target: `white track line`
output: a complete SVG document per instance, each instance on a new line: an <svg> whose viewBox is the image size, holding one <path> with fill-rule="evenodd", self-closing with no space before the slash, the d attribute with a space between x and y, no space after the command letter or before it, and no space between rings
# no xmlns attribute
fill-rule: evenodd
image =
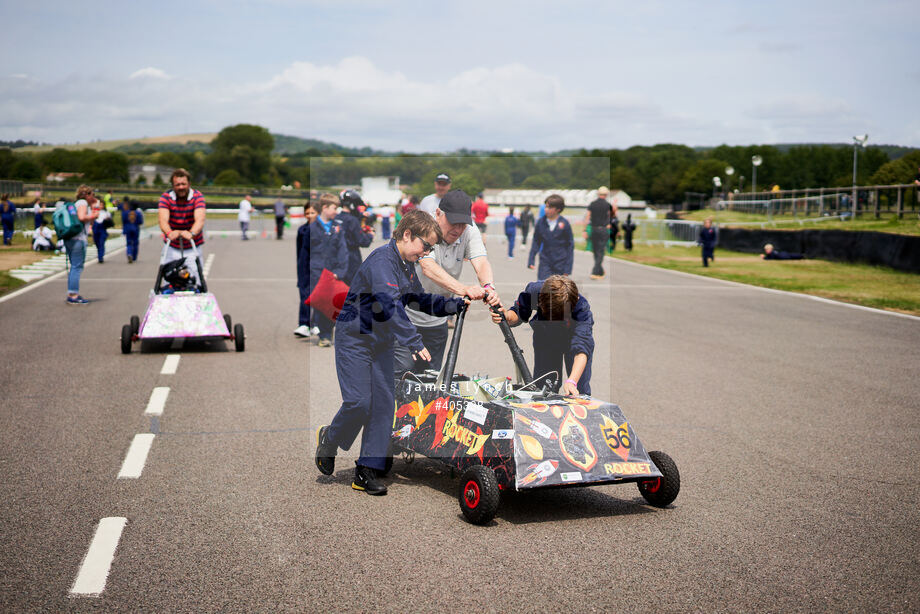
<svg viewBox="0 0 920 614"><path fill-rule="evenodd" d="M155 387L152 392L147 406L144 413L147 415L162 415L168 395L170 391L170 387Z"/></svg>
<svg viewBox="0 0 920 614"><path fill-rule="evenodd" d="M176 354L171 354L166 356L163 365L161 369L160 374L167 375L171 375L176 373L180 358L180 355Z"/></svg>
<svg viewBox="0 0 920 614"><path fill-rule="evenodd" d="M203 272L206 279L209 276L211 267L212 267L213 261L216 255L212 253L207 256L203 268Z"/></svg>
<svg viewBox="0 0 920 614"><path fill-rule="evenodd" d="M143 470L146 460L154 439L155 435L151 433L135 434L117 478L139 478Z"/></svg>
<svg viewBox="0 0 920 614"><path fill-rule="evenodd" d="M99 524L70 592L72 595L91 596L98 596L103 592L119 540L127 521L125 517L108 517L100 520Z"/></svg>

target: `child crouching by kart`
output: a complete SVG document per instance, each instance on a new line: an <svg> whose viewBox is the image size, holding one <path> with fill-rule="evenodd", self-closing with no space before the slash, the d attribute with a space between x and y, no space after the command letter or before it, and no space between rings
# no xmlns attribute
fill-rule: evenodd
<svg viewBox="0 0 920 614"><path fill-rule="evenodd" d="M528 321L533 330L534 364L533 372L540 386L548 379L547 375L555 371L561 379L563 363L568 377L562 384L562 392L567 395L591 394L590 383L594 347L593 332L593 316L587 299L580 295L576 283L564 275L552 275L545 280L528 283L510 308L502 310L510 326L516 326ZM493 311L492 318L495 323L501 322L501 316Z"/></svg>
<svg viewBox="0 0 920 614"><path fill-rule="evenodd" d="M373 251L358 269L335 325L336 340L335 349L336 370L342 396L342 404L331 424L318 428L315 463L322 474L333 474L337 448L348 450L363 427L360 455L357 461L352 488L374 495L384 495L388 490L376 473L385 469L394 411L393 349L396 342L412 351L413 355L430 361L430 355L415 327L406 316L405 307L409 303L417 310L436 316L448 316L456 313L464 300L425 293L418 279L414 264L441 240L441 231L435 219L424 211L414 210L407 213L398 224L393 239Z"/></svg>

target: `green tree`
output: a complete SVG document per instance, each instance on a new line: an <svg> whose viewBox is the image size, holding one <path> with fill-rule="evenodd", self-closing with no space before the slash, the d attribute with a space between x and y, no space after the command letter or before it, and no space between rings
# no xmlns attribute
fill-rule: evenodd
<svg viewBox="0 0 920 614"><path fill-rule="evenodd" d="M105 181L126 183L129 177L127 156L120 153L109 151L96 152L96 153L84 162L83 169L85 179L89 181Z"/></svg>
<svg viewBox="0 0 920 614"><path fill-rule="evenodd" d="M255 183L265 183L269 181L269 172L271 168L271 153L274 146L274 139L266 128L247 124L239 124L222 129L212 143L213 150L206 160L207 173L215 177L223 170L235 170L243 181Z"/></svg>
<svg viewBox="0 0 920 614"><path fill-rule="evenodd" d="M214 180L214 184L220 186L237 186L243 183L241 176L235 169L225 169L216 176Z"/></svg>
<svg viewBox="0 0 920 614"><path fill-rule="evenodd" d="M11 167L10 174L15 179L25 181L40 181L42 178L42 168L38 162L30 156L19 154L18 158Z"/></svg>
<svg viewBox="0 0 920 614"><path fill-rule="evenodd" d="M12 168L15 162L15 156L9 148L0 148L0 178L11 178L12 174L11 175Z"/></svg>
<svg viewBox="0 0 920 614"><path fill-rule="evenodd" d="M482 185L473 175L466 173L460 173L452 177L451 188L463 190L474 199L483 190Z"/></svg>
<svg viewBox="0 0 920 614"><path fill-rule="evenodd" d="M697 161L685 171L678 185L679 192L698 192L709 193L713 188L713 177L719 177L724 187L726 183L726 176L724 170L728 164L722 160L708 158Z"/></svg>
<svg viewBox="0 0 920 614"><path fill-rule="evenodd" d="M917 150L898 159L886 163L877 169L871 176L869 183L879 185L895 185L912 183L915 178L920 166L920 150Z"/></svg>

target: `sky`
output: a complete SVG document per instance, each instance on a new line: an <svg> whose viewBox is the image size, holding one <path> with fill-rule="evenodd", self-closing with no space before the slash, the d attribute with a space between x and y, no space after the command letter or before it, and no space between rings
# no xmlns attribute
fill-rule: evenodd
<svg viewBox="0 0 920 614"><path fill-rule="evenodd" d="M920 41L916 29L916 5L903 0L848 1L700 2L644 0L491 1L337 0L165 0L153 3L87 1L0 0L0 23L4 23L3 50L0 54L0 139L68 143L218 131L236 123L258 124L276 133L390 151L445 152L459 149L549 151L674 143L699 146L821 142L851 143L854 135L869 133L869 144L920 145Z"/></svg>

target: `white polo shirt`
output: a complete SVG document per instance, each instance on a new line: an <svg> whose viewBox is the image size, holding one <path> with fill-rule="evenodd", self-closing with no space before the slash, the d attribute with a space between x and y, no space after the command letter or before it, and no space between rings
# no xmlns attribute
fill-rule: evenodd
<svg viewBox="0 0 920 614"><path fill-rule="evenodd" d="M468 225L457 241L450 245L439 244L435 246L431 253L422 259L432 258L450 275L456 279L460 277L465 259L472 259L488 256L480 232L476 225ZM406 312L411 322L417 326L426 327L438 326L447 322L447 317L432 316L407 308ZM451 292L445 289L425 275L422 271L421 265L416 263L416 272L423 287L426 292L443 296L452 296Z"/></svg>

